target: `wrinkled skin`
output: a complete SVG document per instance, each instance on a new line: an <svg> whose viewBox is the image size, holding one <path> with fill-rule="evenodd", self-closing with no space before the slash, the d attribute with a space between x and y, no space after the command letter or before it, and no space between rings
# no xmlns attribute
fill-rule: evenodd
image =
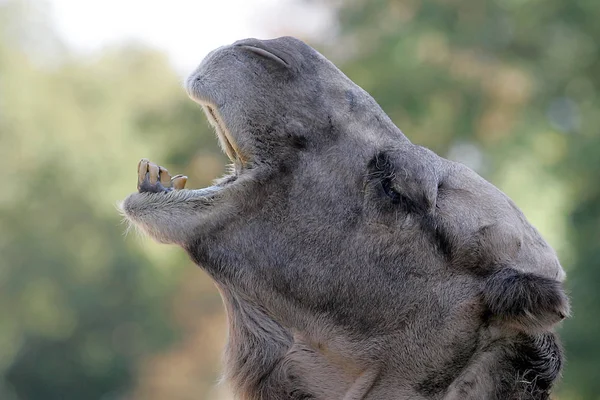
<svg viewBox="0 0 600 400"><path fill-rule="evenodd" d="M140 164L138 190L121 204L127 219L157 241L179 245L213 278L224 299L229 319L229 341L226 353L226 377L240 399L284 400L289 399L546 399L562 365L562 352L552 328L569 313L568 300L561 286L565 275L554 253L508 197L465 166L443 159L426 149L412 144L369 96L320 54L297 39L286 37L265 41L249 39L212 51L187 81L189 97L202 105L234 167L232 173L207 189L184 190L185 177L170 178L167 171L144 159Z"/></svg>

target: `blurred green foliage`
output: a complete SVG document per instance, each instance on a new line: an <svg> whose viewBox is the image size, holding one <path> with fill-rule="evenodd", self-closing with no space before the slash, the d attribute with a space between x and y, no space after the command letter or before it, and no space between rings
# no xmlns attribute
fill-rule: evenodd
<svg viewBox="0 0 600 400"><path fill-rule="evenodd" d="M191 263L176 249L144 243L132 234L127 239L115 203L135 189L135 167L139 158L149 155L179 170L188 170L188 164L206 152L213 158L202 164L214 165L208 176L192 172L197 184L205 184L217 175L222 164L213 135L196 106L186 98L179 79L162 54L137 46L110 49L87 58L72 57L43 22L43 11L38 3L10 2L0 3L0 157L4 180L0 195L0 385L0 399L120 399L133 389L145 358L167 349L181 339L180 328L172 318L171 301L180 284L183 267ZM213 362L211 375L204 378L212 387L217 367ZM196 310L199 319L207 307Z"/></svg>
<svg viewBox="0 0 600 400"><path fill-rule="evenodd" d="M175 248L155 245L132 234L126 237L114 203L135 189L135 166L140 157L150 157L176 172L189 174L191 187L204 186L223 170L224 160L202 114L183 92L181 82L162 54L138 45L128 45L85 56L71 54L54 34L38 2L0 1L0 162L4 182L0 194L0 399L182 399L217 398L212 390L219 368L218 355L225 331L219 297L206 276ZM574 315L561 329L569 359L559 399L600 399L600 292L595 288L600 279L600 107L599 2L594 0L354 0L330 3L337 15L336 35L315 44L355 81L371 93L412 141L471 166L510 195L557 250L568 273Z"/></svg>

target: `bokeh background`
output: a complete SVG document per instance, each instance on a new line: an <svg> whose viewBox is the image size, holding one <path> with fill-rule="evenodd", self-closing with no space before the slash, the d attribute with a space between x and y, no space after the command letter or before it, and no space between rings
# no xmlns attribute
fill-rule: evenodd
<svg viewBox="0 0 600 400"><path fill-rule="evenodd" d="M221 301L209 278L177 248L159 245L126 232L114 205L135 189L137 159L146 156L190 178L189 187L205 186L224 171L226 162L200 109L187 98L182 86L183 79L210 49L249 36L266 38L292 34L304 39L334 61L350 78L369 91L410 139L473 168L510 195L558 252L567 272L574 314L560 329L569 359L556 398L562 400L600 399L600 0L383 0L321 1L284 0L156 1L0 0L0 375L0 400L145 400L230 399L226 389L216 387L226 329Z"/></svg>

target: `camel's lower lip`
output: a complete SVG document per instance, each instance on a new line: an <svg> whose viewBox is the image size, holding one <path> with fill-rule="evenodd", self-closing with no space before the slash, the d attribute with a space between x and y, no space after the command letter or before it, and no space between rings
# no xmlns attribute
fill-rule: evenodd
<svg viewBox="0 0 600 400"><path fill-rule="evenodd" d="M212 197L234 183L238 178L238 174L230 174L219 179L210 186L203 188L193 190L198 195L204 196L208 198Z"/></svg>

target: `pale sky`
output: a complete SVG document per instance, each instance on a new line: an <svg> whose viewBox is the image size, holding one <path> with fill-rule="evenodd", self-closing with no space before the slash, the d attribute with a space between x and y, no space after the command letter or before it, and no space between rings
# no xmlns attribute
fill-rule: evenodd
<svg viewBox="0 0 600 400"><path fill-rule="evenodd" d="M185 74L194 68L208 52L217 47L247 37L270 38L288 34L306 37L320 33L330 28L330 15L324 7L316 4L308 5L297 0L153 0L110 0L94 1L72 0L46 0L50 6L52 18L61 37L76 51L88 52L125 40L141 41L166 52L179 72Z"/></svg>

